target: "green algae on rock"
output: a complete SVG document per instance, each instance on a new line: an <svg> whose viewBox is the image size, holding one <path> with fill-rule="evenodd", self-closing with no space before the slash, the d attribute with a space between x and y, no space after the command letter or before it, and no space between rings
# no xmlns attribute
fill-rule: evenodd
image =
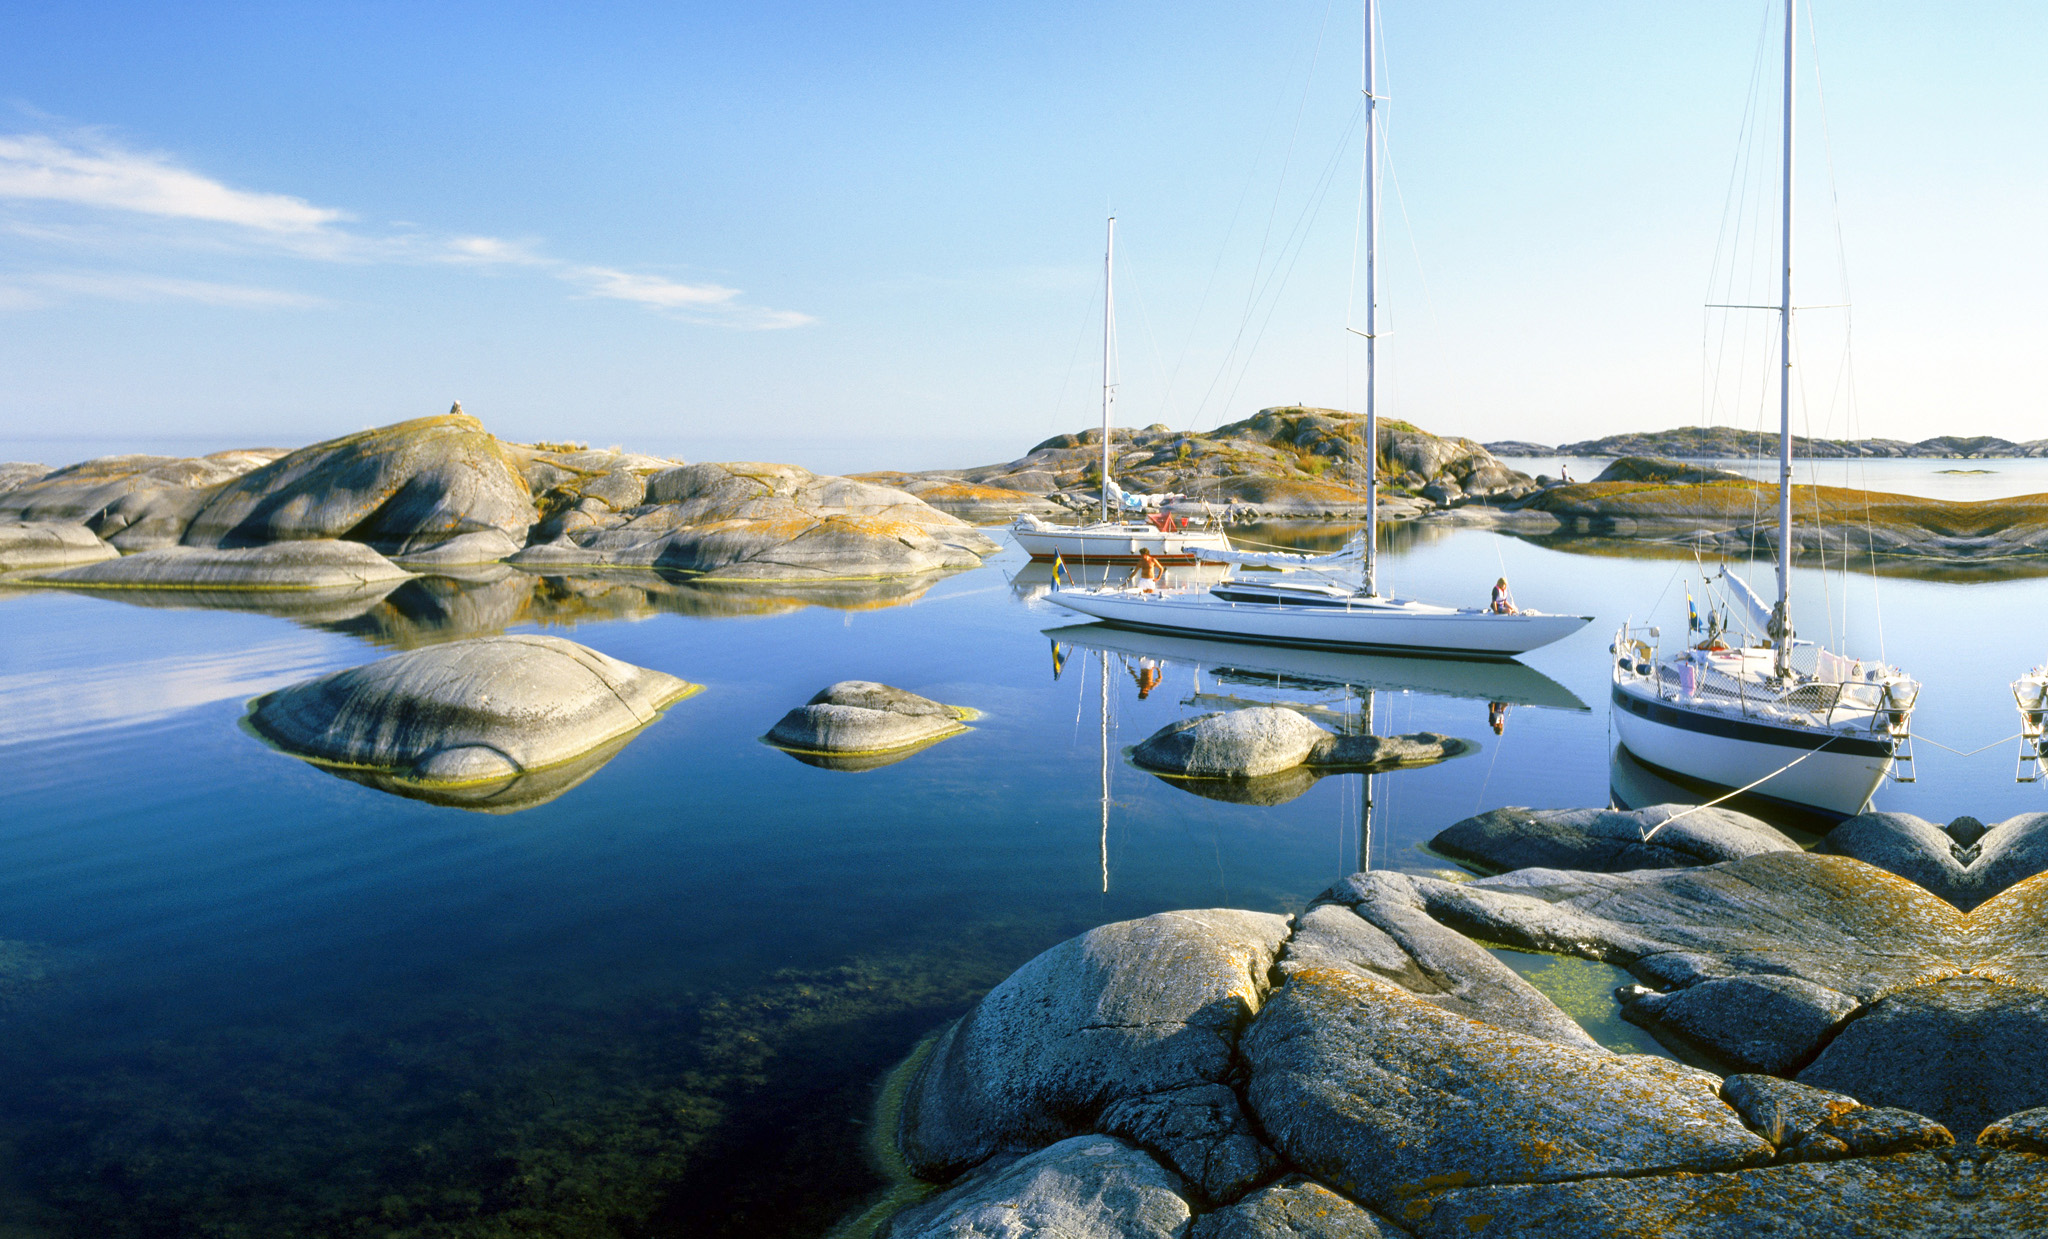
<svg viewBox="0 0 2048 1239"><path fill-rule="evenodd" d="M260 734L287 752L318 764L368 772L419 786L440 788L494 784L568 763L653 722L666 707L701 688L660 672L632 666L561 638L531 634L478 638L399 653L363 667L332 673L259 697L252 705L248 722Z"/></svg>

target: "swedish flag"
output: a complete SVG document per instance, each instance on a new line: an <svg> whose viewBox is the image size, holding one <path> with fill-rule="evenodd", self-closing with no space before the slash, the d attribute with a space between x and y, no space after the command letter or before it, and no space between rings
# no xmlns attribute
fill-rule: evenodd
<svg viewBox="0 0 2048 1239"><path fill-rule="evenodd" d="M1068 573L1061 554L1056 551L1053 563L1052 575L1055 587L1072 586L1073 582Z"/></svg>
<svg viewBox="0 0 2048 1239"><path fill-rule="evenodd" d="M1067 658L1067 653L1055 639L1051 644L1054 681L1058 681L1062 675Z"/></svg>
<svg viewBox="0 0 2048 1239"><path fill-rule="evenodd" d="M1696 633L1702 631L1702 624L1688 586L1686 594L1688 613L1689 631Z"/></svg>

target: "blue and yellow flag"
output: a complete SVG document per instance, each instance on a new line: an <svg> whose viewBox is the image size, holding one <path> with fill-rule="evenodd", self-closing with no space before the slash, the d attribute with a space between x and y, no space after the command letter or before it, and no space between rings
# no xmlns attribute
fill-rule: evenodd
<svg viewBox="0 0 2048 1239"><path fill-rule="evenodd" d="M1069 586L1073 584L1060 553L1056 551L1053 563L1053 580L1055 587Z"/></svg>
<svg viewBox="0 0 2048 1239"><path fill-rule="evenodd" d="M1689 632L1702 632L1702 624L1688 586L1686 597L1688 610Z"/></svg>
<svg viewBox="0 0 2048 1239"><path fill-rule="evenodd" d="M1055 639L1051 644L1054 681L1058 681L1062 675L1068 654Z"/></svg>

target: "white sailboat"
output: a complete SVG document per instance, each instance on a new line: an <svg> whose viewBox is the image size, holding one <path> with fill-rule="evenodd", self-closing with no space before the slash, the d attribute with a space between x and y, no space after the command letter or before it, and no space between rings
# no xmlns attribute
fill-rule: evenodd
<svg viewBox="0 0 2048 1239"><path fill-rule="evenodd" d="M1137 561L1143 550L1165 563L1208 563L1207 551L1231 549L1228 537L1220 527L1211 527L1206 517L1191 519L1163 512L1151 518L1123 519L1134 498L1141 514L1146 506L1140 497L1126 496L1114 481L1111 435L1115 388L1114 244L1116 217L1110 216L1107 225L1103 343L1101 509L1099 521L1077 526L1062 526L1028 514L1018 516L1009 529L1017 542L1034 560L1066 559L1080 563ZM1116 504L1118 519L1111 519L1111 504Z"/></svg>
<svg viewBox="0 0 2048 1239"><path fill-rule="evenodd" d="M1206 556L1217 561L1295 570L1283 579L1239 579L1197 590L1136 586L1055 587L1050 600L1082 614L1136 629L1299 646L1457 658L1508 658L1557 641L1589 623L1592 617L1442 606L1382 595L1377 588L1377 420L1376 415L1377 251L1380 211L1375 34L1378 0L1367 0L1365 19L1364 141L1365 327L1347 329L1365 341L1366 524L1363 536L1341 554L1319 557L1215 551Z"/></svg>
<svg viewBox="0 0 2048 1239"><path fill-rule="evenodd" d="M1886 775L1910 779L1910 717L1921 686L1891 665L1842 657L1810 641L1795 640L1789 605L1792 552L1791 326L1792 314L1794 77L1797 0L1786 0L1779 324L1780 410L1777 602L1768 608L1739 576L1720 574L1744 634L1729 642L1714 624L1700 643L1661 657L1656 651L1657 627L1623 625L1612 648L1611 718L1620 744L1639 762L1661 773L1829 814L1847 816L1862 812Z"/></svg>

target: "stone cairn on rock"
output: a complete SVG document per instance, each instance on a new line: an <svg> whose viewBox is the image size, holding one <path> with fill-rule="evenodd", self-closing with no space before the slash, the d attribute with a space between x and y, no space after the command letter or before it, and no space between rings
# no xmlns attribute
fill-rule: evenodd
<svg viewBox="0 0 2048 1239"><path fill-rule="evenodd" d="M2020 1236L2048 1231L2048 813L1942 829L1903 815L1864 815L1837 828L1820 854L1737 812L1658 806L1641 811L1501 809L1451 826L1431 846L1495 876L1459 881L1386 872L1353 874L1294 917L1234 910L1171 912L1097 928L1030 961L910 1059L892 1134L909 1172L943 1188L883 1224L894 1239L1007 1235L1228 1237L1425 1236L1441 1239L1625 1236ZM1611 1052L1481 943L1607 961L1642 982L1617 992L1621 1010L1685 1060Z"/></svg>

